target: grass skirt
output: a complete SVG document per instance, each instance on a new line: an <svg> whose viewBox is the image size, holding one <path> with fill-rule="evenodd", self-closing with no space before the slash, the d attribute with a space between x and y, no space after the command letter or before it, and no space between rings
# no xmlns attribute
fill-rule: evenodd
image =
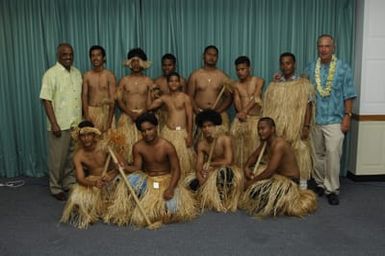
<svg viewBox="0 0 385 256"><path fill-rule="evenodd" d="M241 192L243 189L243 174L242 170L235 166L231 166L229 167L221 167L216 169L209 174L206 181L197 191L201 209L207 208L213 210L220 212L225 212L229 211L233 212L236 211ZM231 170L229 173L225 170Z"/></svg>
<svg viewBox="0 0 385 256"><path fill-rule="evenodd" d="M101 106L88 106L88 109L91 120L95 126L97 128L101 131L106 131L108 127L109 128L107 123L108 121L109 113L110 109L110 105L106 104L105 104ZM112 125L111 128L115 128L115 117L113 117Z"/></svg>
<svg viewBox="0 0 385 256"><path fill-rule="evenodd" d="M253 153L260 143L258 134L257 129L258 124L259 116L247 116L247 120L244 122L240 122L238 118L235 118L233 122L230 130L230 134L232 135L235 147L235 160L237 165L242 168L246 162L249 156Z"/></svg>
<svg viewBox="0 0 385 256"><path fill-rule="evenodd" d="M103 217L104 222L107 223L115 224L119 226L124 226L130 224L132 213L136 206L136 204L126 184L120 175L116 179L116 188L111 198L111 202ZM142 172L136 172L127 176L137 175L138 179L135 185L131 184L139 199L140 197L140 192L141 187L145 186L147 176Z"/></svg>
<svg viewBox="0 0 385 256"><path fill-rule="evenodd" d="M302 217L315 211L317 207L317 201L316 196L311 190L300 190L297 184L285 177L280 175L274 175L272 178L259 181L253 184L242 194L239 206L240 208L245 210L251 215L258 217L263 217L284 215Z"/></svg>
<svg viewBox="0 0 385 256"><path fill-rule="evenodd" d="M166 126L164 126L163 130L162 128L161 136L173 144L176 150L179 160L181 172L181 175L180 180L183 180L188 174L193 172L193 168L194 152L191 148L187 148L185 138L187 137L187 133L185 129L177 130L173 130Z"/></svg>
<svg viewBox="0 0 385 256"><path fill-rule="evenodd" d="M102 215L105 208L105 200L107 200L106 195L103 195L104 191L95 187L88 187L77 184L74 184L70 193L69 199L67 200L60 222L64 223L68 223L76 227L81 229L85 229L91 224L97 221L100 216ZM90 176L86 178L89 180L95 180L100 177Z"/></svg>
<svg viewBox="0 0 385 256"><path fill-rule="evenodd" d="M132 150L134 144L141 139L141 134L137 129L134 122L133 122L129 116L124 113L122 113L119 119L118 124L117 132L124 136L125 140L125 147L124 158L130 163L133 161Z"/></svg>
<svg viewBox="0 0 385 256"><path fill-rule="evenodd" d="M301 135L304 124L305 115L309 99L314 98L314 90L308 79L302 79L286 82L274 82L270 83L265 93L264 98L263 115L273 118L276 124L276 131L278 136L283 136L290 144L294 149L296 158L299 166L301 179L309 179L310 177L312 167L311 152L311 148L308 140L304 141L301 140ZM314 103L313 108L311 122L313 122L314 116Z"/></svg>
<svg viewBox="0 0 385 256"><path fill-rule="evenodd" d="M163 196L164 192L168 187L171 180L171 174L158 176L147 176L147 188L143 196L140 200L140 203L146 214L152 223L154 222L161 221L165 223L187 221L195 218L198 214L198 209L196 201L193 197L191 192L182 186L177 186L174 192L174 197L170 200L168 202L164 200ZM136 206L132 214L131 223L136 226L143 227L147 225L147 223L137 207ZM174 211L168 208L166 204L173 200L175 207ZM159 188L154 188L154 182L159 184Z"/></svg>

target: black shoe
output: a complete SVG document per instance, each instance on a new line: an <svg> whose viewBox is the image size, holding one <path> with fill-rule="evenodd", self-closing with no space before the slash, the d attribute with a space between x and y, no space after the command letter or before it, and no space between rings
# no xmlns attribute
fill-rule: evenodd
<svg viewBox="0 0 385 256"><path fill-rule="evenodd" d="M323 188L319 186L318 185L315 189L315 192L319 195L317 196L322 197L323 196L325 192L324 188Z"/></svg>
<svg viewBox="0 0 385 256"><path fill-rule="evenodd" d="M67 198L65 193L63 192L59 192L61 193L53 194L51 195L57 199L57 200L62 201L66 201Z"/></svg>
<svg viewBox="0 0 385 256"><path fill-rule="evenodd" d="M339 205L339 200L338 195L334 194L336 193L332 193L327 195L328 201L329 204L332 205Z"/></svg>

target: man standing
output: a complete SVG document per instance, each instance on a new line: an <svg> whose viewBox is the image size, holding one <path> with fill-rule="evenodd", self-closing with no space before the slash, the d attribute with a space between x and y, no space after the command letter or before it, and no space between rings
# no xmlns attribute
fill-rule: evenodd
<svg viewBox="0 0 385 256"><path fill-rule="evenodd" d="M72 159L73 148L71 141L71 128L77 126L81 119L82 112L81 103L82 77L80 71L72 66L73 62L73 49L71 45L67 43L60 43L57 48L57 63L45 72L42 81L42 85L40 94L48 120L48 158L49 182L51 194L57 199L62 201L66 200L66 195L64 192L69 190L75 181L73 172Z"/></svg>
<svg viewBox="0 0 385 256"><path fill-rule="evenodd" d="M83 112L85 119L90 120L101 132L105 132L116 125L113 123L116 81L114 74L110 71L105 69L104 65L105 61L105 52L104 48L98 45L93 45L89 51L89 55L93 68L84 74L82 97Z"/></svg>
<svg viewBox="0 0 385 256"><path fill-rule="evenodd" d="M124 158L130 162L132 161L132 147L135 142L137 142L140 138L134 123L138 116L147 110L147 104L149 103L150 91L153 85L153 81L142 72L146 69L149 68L150 64L144 51L139 48L129 50L125 64L132 72L128 75L123 77L119 82L118 95L118 104L122 111L121 115L118 122L118 131L125 136L125 143L126 147Z"/></svg>
<svg viewBox="0 0 385 256"><path fill-rule="evenodd" d="M203 56L204 66L193 72L189 78L187 91L193 101L193 109L196 114L204 110L211 109L221 114L222 118L222 126L225 131L229 131L229 118L226 111L232 102L232 97L228 90L225 90L221 96L221 92L226 84L228 84L230 80L228 76L223 71L219 70L216 66L218 58L218 50L216 46L210 45L205 48Z"/></svg>
<svg viewBox="0 0 385 256"><path fill-rule="evenodd" d="M307 181L310 179L312 167L311 156L311 149L309 141L309 133L313 119L312 103L314 96L314 90L309 80L301 77L296 74L295 69L296 62L295 55L289 52L280 54L280 71L274 75L274 79L269 85L264 96L263 115L270 117L274 120L277 126L277 135L284 137L287 142L292 146L299 166L300 174L300 189L307 189Z"/></svg>
<svg viewBox="0 0 385 256"><path fill-rule="evenodd" d="M316 124L312 135L315 151L315 159L313 176L317 186L315 189L319 196L326 194L330 205L339 205L339 200L338 196L340 185L339 181L340 165L340 161L342 153L344 134L349 131L352 113L352 102L356 95L353 80L352 71L348 64L336 58L334 54L335 48L335 43L334 39L330 34L320 35L317 42L318 59L307 66L305 71L310 78L316 89Z"/></svg>

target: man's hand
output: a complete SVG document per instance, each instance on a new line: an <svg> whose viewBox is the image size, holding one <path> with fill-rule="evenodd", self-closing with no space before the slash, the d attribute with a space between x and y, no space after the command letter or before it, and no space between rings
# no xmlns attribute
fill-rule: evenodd
<svg viewBox="0 0 385 256"><path fill-rule="evenodd" d="M343 133L347 133L349 131L350 127L351 120L350 116L346 115L345 114L343 120L342 118L341 126L341 130Z"/></svg>
<svg viewBox="0 0 385 256"><path fill-rule="evenodd" d="M165 190L163 196L163 197L165 200L169 200L173 198L174 194L174 189L170 188L169 188Z"/></svg>
<svg viewBox="0 0 385 256"><path fill-rule="evenodd" d="M254 179L255 176L254 175L252 171L249 167L245 167L244 170L245 177L247 180L251 180Z"/></svg>
<svg viewBox="0 0 385 256"><path fill-rule="evenodd" d="M237 118L242 122L246 121L247 117L247 114L245 112L241 111L242 112L238 112L236 115Z"/></svg>
<svg viewBox="0 0 385 256"><path fill-rule="evenodd" d="M103 182L102 178L100 178L95 181L95 185L94 186L100 189L104 186L104 182Z"/></svg>
<svg viewBox="0 0 385 256"><path fill-rule="evenodd" d="M304 140L308 139L309 138L310 128L309 126L304 126L302 129L301 135L301 139Z"/></svg>
<svg viewBox="0 0 385 256"><path fill-rule="evenodd" d="M185 139L186 145L187 147L191 147L192 145L192 136L188 135L187 136Z"/></svg>
<svg viewBox="0 0 385 256"><path fill-rule="evenodd" d="M58 124L56 123L52 125L51 126L51 130L54 135L55 136L59 138L60 136L61 138L61 130Z"/></svg>

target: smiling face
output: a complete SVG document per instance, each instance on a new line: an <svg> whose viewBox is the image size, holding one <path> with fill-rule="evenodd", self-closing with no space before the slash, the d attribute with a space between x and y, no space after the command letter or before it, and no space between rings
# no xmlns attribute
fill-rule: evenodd
<svg viewBox="0 0 385 256"><path fill-rule="evenodd" d="M68 45L63 45L58 48L57 56L58 62L62 65L68 70L69 70L73 63L73 48Z"/></svg>
<svg viewBox="0 0 385 256"><path fill-rule="evenodd" d="M176 75L171 75L168 79L168 87L171 92L174 92L179 90L181 85L180 82L180 78Z"/></svg>
<svg viewBox="0 0 385 256"><path fill-rule="evenodd" d="M321 62L326 64L331 62L332 56L333 55L335 50L335 46L334 42L332 38L328 36L322 36L324 37L320 37L317 43L318 55L321 61Z"/></svg>
<svg viewBox="0 0 385 256"><path fill-rule="evenodd" d="M79 140L80 140L82 144L85 149L92 149L96 142L96 137L94 133L82 133L84 134L79 134Z"/></svg>
<svg viewBox="0 0 385 256"><path fill-rule="evenodd" d="M157 138L157 126L156 126L149 122L146 121L142 123L140 127L141 127L141 132L143 139L146 143L150 143L154 142Z"/></svg>

